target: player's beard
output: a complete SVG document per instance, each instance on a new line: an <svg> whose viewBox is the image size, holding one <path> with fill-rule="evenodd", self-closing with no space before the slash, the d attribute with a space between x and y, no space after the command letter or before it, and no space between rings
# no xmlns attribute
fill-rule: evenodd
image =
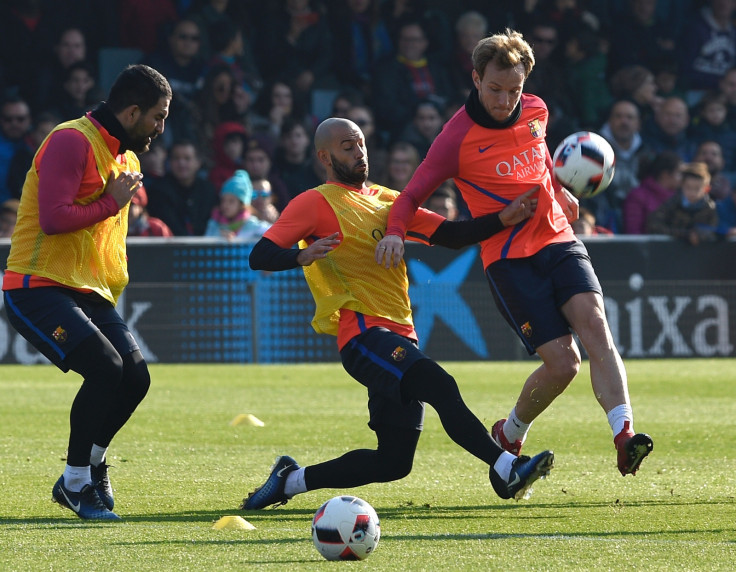
<svg viewBox="0 0 736 572"><path fill-rule="evenodd" d="M366 160L365 165L366 167L364 171L357 170L357 166L364 163L356 163L351 167L345 163L341 162L331 153L332 168L335 179L339 182L355 187L362 187L368 177L369 166Z"/></svg>
<svg viewBox="0 0 736 572"><path fill-rule="evenodd" d="M153 139L157 137L158 133L157 131L149 132L144 132L144 128L140 123L136 123L133 127L132 132L128 133L129 139L129 145L131 150L138 154L147 152Z"/></svg>

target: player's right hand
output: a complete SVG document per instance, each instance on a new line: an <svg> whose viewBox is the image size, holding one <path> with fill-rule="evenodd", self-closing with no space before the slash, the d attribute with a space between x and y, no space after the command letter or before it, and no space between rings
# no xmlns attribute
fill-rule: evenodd
<svg viewBox="0 0 736 572"><path fill-rule="evenodd" d="M296 260L300 266L309 266L316 260L326 258L327 254L333 250L340 244L340 240L338 239L339 233L335 232L329 236L316 240L306 248L300 250Z"/></svg>
<svg viewBox="0 0 736 572"><path fill-rule="evenodd" d="M375 254L375 259L377 264L382 265L386 268L398 267L404 255L404 242L399 236L393 235L387 235L379 241L376 247Z"/></svg>
<svg viewBox="0 0 736 572"><path fill-rule="evenodd" d="M120 172L116 177L112 171L109 174L107 183L105 187L104 193L112 196L117 203L119 208L123 208L133 197L137 192L141 186L141 181L143 177L142 173L138 172Z"/></svg>

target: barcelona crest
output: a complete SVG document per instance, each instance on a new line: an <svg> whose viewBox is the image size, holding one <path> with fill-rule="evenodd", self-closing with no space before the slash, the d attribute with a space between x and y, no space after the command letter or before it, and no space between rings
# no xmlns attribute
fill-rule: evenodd
<svg viewBox="0 0 736 572"><path fill-rule="evenodd" d="M400 346L399 346L392 352L391 356L393 360L399 362L403 360L406 356L406 349Z"/></svg>
<svg viewBox="0 0 736 572"><path fill-rule="evenodd" d="M529 125L531 135L536 138L542 137L542 127L538 119L535 119L528 122L528 127Z"/></svg>
<svg viewBox="0 0 736 572"><path fill-rule="evenodd" d="M532 334L532 328L529 322L525 322L521 327L521 331L523 335L527 338L530 338Z"/></svg>
<svg viewBox="0 0 736 572"><path fill-rule="evenodd" d="M64 343L67 339L67 332L59 325L52 334L53 339L58 343Z"/></svg>

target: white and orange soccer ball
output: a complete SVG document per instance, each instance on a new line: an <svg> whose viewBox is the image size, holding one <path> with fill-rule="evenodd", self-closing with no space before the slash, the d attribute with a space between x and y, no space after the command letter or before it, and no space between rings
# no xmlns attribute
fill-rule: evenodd
<svg viewBox="0 0 736 572"><path fill-rule="evenodd" d="M610 144L601 136L593 132L581 131L567 136L557 147L553 156L553 175L559 182L563 186L578 198L583 199L593 197L606 189L614 176L615 164L614 152Z"/></svg>
<svg viewBox="0 0 736 572"><path fill-rule="evenodd" d="M314 545L326 560L364 560L376 550L380 537L380 524L378 516L373 508L368 502L356 497L343 495L332 498L323 504L315 513L312 523L312 537Z"/></svg>

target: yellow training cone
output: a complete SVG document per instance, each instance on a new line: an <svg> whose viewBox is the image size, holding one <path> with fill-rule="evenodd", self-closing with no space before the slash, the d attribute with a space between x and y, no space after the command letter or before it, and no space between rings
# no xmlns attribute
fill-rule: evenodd
<svg viewBox="0 0 736 572"><path fill-rule="evenodd" d="M212 529L223 530L255 530L255 526L239 516L224 516L214 523Z"/></svg>
<svg viewBox="0 0 736 572"><path fill-rule="evenodd" d="M235 426L243 424L248 425L254 426L261 427L265 426L265 423L253 415L251 414L238 414L230 423L231 426Z"/></svg>

